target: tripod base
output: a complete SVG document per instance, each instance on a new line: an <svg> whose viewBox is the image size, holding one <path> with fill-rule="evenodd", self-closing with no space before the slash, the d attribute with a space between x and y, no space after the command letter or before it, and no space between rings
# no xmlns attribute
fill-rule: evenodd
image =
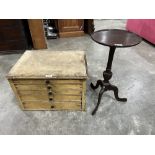
<svg viewBox="0 0 155 155"><path fill-rule="evenodd" d="M93 86L92 82L90 85L93 90L97 89L100 85L101 89L99 93L97 105L96 106L92 113L92 115L94 115L98 109L99 106L101 101L102 96L105 91L110 91L111 89L114 93L114 95L117 101L126 102L127 100L127 98L120 98L118 95L118 88L117 87L113 85L108 82L105 82L101 80L98 80L95 86L94 84Z"/></svg>

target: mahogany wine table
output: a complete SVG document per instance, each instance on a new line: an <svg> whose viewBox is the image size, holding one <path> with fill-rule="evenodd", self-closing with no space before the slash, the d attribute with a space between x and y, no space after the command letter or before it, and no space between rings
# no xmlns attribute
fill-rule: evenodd
<svg viewBox="0 0 155 155"><path fill-rule="evenodd" d="M92 115L94 115L98 109L103 93L106 91L112 90L114 93L116 100L124 102L128 101L127 100L127 98L120 98L118 95L118 88L110 83L109 80L110 80L112 76L112 72L111 71L113 58L116 48L121 48L134 46L140 43L142 39L140 37L133 33L129 32L125 30L115 29L103 29L105 30L101 30L94 32L91 36L91 38L96 42L102 45L109 46L110 50L109 51L109 55L106 69L103 73L103 76L104 80L97 80L96 85L92 84L90 85L93 90L97 89L100 85L101 89L99 93L98 100L98 101L96 106L92 113Z"/></svg>

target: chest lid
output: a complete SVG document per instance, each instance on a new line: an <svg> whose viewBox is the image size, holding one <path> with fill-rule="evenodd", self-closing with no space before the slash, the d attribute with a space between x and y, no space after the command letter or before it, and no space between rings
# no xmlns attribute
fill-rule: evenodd
<svg viewBox="0 0 155 155"><path fill-rule="evenodd" d="M87 75L86 69L86 65L85 52L83 51L54 51L40 50L34 51L26 51L12 68L8 74L8 79L18 78L21 79L25 78L34 79L36 78L41 79L46 78L55 79L86 79Z"/></svg>

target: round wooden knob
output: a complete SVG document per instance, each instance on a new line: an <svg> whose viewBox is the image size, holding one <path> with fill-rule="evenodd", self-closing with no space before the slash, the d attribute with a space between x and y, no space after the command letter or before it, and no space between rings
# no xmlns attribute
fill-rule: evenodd
<svg viewBox="0 0 155 155"><path fill-rule="evenodd" d="M49 89L51 89L51 86L46 87Z"/></svg>
<svg viewBox="0 0 155 155"><path fill-rule="evenodd" d="M52 92L49 92L48 95L52 95Z"/></svg>
<svg viewBox="0 0 155 155"><path fill-rule="evenodd" d="M49 101L52 101L53 99L54 98L49 98Z"/></svg>
<svg viewBox="0 0 155 155"><path fill-rule="evenodd" d="M51 82L47 80L46 81L45 83L48 84Z"/></svg>
<svg viewBox="0 0 155 155"><path fill-rule="evenodd" d="M53 110L54 106L54 105L52 105L51 107Z"/></svg>

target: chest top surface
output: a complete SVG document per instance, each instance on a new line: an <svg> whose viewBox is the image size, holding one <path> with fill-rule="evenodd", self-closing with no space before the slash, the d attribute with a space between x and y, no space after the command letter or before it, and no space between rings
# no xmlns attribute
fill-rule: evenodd
<svg viewBox="0 0 155 155"><path fill-rule="evenodd" d="M85 52L83 51L56 51L38 50L36 51L26 51L12 68L8 74L8 79L15 78L28 78L32 79L39 78L39 79L46 78L55 79L53 78L62 79L86 79L87 75L86 69L86 65Z"/></svg>

